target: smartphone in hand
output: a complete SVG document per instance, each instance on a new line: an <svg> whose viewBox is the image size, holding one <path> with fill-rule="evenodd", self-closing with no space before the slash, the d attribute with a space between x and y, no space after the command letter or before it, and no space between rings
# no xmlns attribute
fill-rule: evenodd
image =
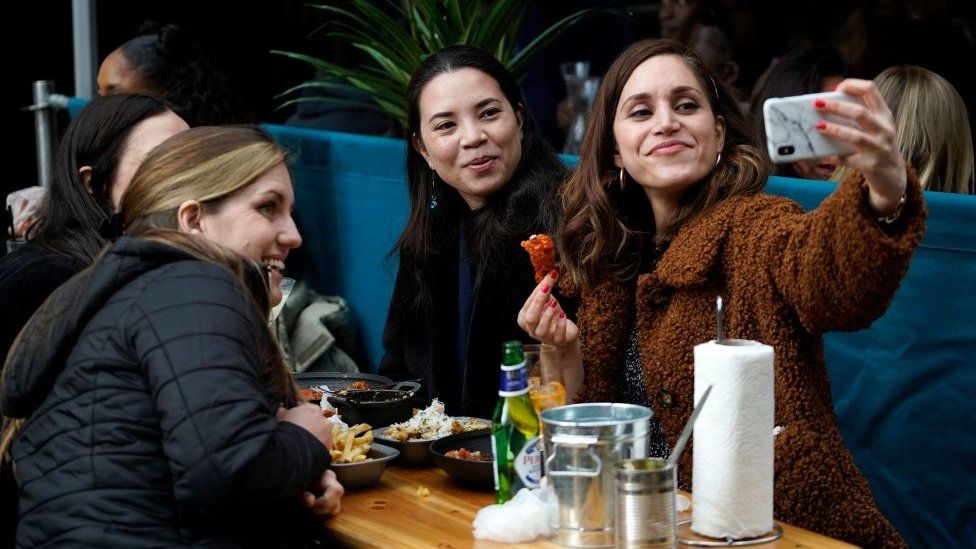
<svg viewBox="0 0 976 549"><path fill-rule="evenodd" d="M780 98L770 98L763 104L763 114L766 132L768 154L774 163L785 163L801 160L848 154L855 151L854 145L826 136L816 129L816 125L820 120L857 128L857 123L851 119L824 113L815 108L814 101L818 99L861 103L859 99L841 92L827 92Z"/></svg>

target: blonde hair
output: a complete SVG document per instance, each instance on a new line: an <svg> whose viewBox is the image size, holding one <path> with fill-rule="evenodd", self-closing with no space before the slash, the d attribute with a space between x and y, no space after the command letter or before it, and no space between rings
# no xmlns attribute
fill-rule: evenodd
<svg viewBox="0 0 976 549"><path fill-rule="evenodd" d="M940 75L921 67L908 65L888 67L873 80L894 116L899 150L902 156L918 173L922 188L927 190L965 194L976 194L974 178L974 151L968 116L965 104L956 89ZM850 170L845 168L837 171L831 179L838 181Z"/></svg>
<svg viewBox="0 0 976 549"><path fill-rule="evenodd" d="M152 229L178 229L177 212L180 205L191 199L212 207L238 190L244 188L276 165L286 161L287 155L268 134L253 126L196 127L171 137L151 152L140 166L121 200L120 210L124 216L127 235L135 236Z"/></svg>

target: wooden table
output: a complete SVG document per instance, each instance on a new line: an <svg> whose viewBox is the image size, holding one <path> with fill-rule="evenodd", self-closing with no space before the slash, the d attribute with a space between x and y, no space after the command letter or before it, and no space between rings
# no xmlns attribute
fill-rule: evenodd
<svg viewBox="0 0 976 549"><path fill-rule="evenodd" d="M330 529L336 540L353 547L463 548L562 547L544 540L521 544L507 544L474 540L472 522L477 510L494 502L494 494L465 488L453 483L443 471L435 467L416 469L390 465L386 470L378 486L348 493L343 497L341 513L329 522ZM778 541L752 547L784 549L789 548L819 549L850 548L854 546L799 528L779 523L785 534ZM421 486L428 488L431 494L427 497L417 496L417 489Z"/></svg>

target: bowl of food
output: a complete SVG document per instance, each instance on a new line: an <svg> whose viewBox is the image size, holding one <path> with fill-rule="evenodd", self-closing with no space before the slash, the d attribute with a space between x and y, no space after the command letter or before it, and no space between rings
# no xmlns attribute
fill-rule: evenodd
<svg viewBox="0 0 976 549"><path fill-rule="evenodd" d="M368 487L377 484L388 462L399 456L399 451L391 447L375 443L371 426L367 424L359 424L348 427L344 424L334 423L332 430L333 447L330 451L332 459L332 468L338 480L347 491Z"/></svg>
<svg viewBox="0 0 976 549"><path fill-rule="evenodd" d="M400 450L399 463L412 466L428 466L432 461L429 447L432 441L455 434L482 429L490 428L491 422L485 419L447 416L444 412L444 405L435 398L431 405L404 422L391 425L374 431L375 438L384 444Z"/></svg>
<svg viewBox="0 0 976 549"><path fill-rule="evenodd" d="M383 389L350 389L341 394L326 396L328 403L334 406L337 412L346 421L352 423L366 423L379 426L389 425L410 419L413 408L411 399L416 391L420 389L420 384L413 381L404 381L396 384L391 388Z"/></svg>
<svg viewBox="0 0 976 549"><path fill-rule="evenodd" d="M374 443L366 454L366 460L350 463L333 463L331 467L335 473L338 480L347 491L375 486L379 481L388 462L395 459L400 453L397 449L378 443Z"/></svg>
<svg viewBox="0 0 976 549"><path fill-rule="evenodd" d="M494 469L490 428L445 437L432 442L430 446L430 453L434 462L454 480L462 484L481 489L490 490L494 488Z"/></svg>

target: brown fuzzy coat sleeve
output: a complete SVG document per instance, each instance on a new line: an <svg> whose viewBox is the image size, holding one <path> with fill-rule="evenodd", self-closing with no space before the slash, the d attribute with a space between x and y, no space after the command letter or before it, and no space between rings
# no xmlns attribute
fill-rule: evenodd
<svg viewBox="0 0 976 549"><path fill-rule="evenodd" d="M764 242L761 257L772 259L768 265L776 288L787 304L795 310L802 325L813 336L836 330L844 331L862 329L884 313L907 270L914 250L923 236L926 213L918 180L913 170L909 167L906 202L897 221L889 226L882 225L869 206L863 176L856 172L849 173L835 191L815 210L805 215L796 211L794 203L782 203L775 205L781 215L761 215L766 222L760 224L740 223L733 225L748 231L762 231L762 236L752 235L750 240Z"/></svg>

